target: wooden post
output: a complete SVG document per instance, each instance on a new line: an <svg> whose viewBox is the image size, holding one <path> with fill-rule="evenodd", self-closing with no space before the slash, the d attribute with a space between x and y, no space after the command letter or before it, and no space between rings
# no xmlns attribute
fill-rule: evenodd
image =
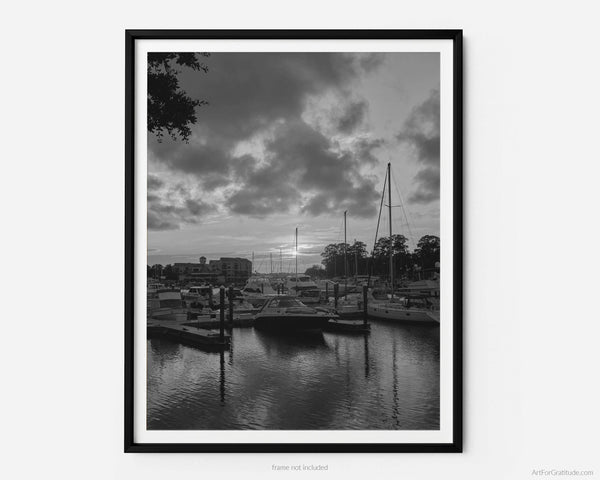
<svg viewBox="0 0 600 480"><path fill-rule="evenodd" d="M233 286L229 286L229 322L230 326L233 326L233 317L234 301L233 303L234 297L234 291Z"/></svg>
<svg viewBox="0 0 600 480"><path fill-rule="evenodd" d="M327 281L325 284L325 299L326 303L328 303L329 295L329 286L328 288L329 283Z"/></svg>
<svg viewBox="0 0 600 480"><path fill-rule="evenodd" d="M224 341L224 334L225 312L225 287L221 285L220 290L220 340L222 344Z"/></svg>
<svg viewBox="0 0 600 480"><path fill-rule="evenodd" d="M367 285L363 285L363 324L366 326L368 322L367 317L368 319L368 311L367 307L368 297L368 289Z"/></svg>
<svg viewBox="0 0 600 480"><path fill-rule="evenodd" d="M212 284L210 285L209 286L209 292L208 305L211 310L212 310L214 305L213 302L213 288Z"/></svg>
<svg viewBox="0 0 600 480"><path fill-rule="evenodd" d="M338 300L339 284L336 282L334 285L334 306L336 310L338 306Z"/></svg>

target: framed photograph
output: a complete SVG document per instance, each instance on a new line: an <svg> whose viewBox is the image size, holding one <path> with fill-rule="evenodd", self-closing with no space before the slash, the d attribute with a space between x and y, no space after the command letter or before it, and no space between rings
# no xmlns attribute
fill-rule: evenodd
<svg viewBox="0 0 600 480"><path fill-rule="evenodd" d="M298 31L126 30L125 365L125 452L462 452L462 30L302 30Z"/></svg>

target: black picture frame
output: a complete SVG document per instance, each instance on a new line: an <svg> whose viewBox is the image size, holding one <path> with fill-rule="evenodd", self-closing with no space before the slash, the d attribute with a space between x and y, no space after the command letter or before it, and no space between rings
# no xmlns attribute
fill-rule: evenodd
<svg viewBox="0 0 600 480"><path fill-rule="evenodd" d="M347 453L351 452L380 453L458 453L463 451L463 267L463 215L462 211L463 195L463 90L462 29L452 30L125 30L125 230L124 351L124 452L169 453L258 452L285 453ZM152 39L165 40L225 39L240 40L248 39L275 40L293 39L298 40L367 40L371 39L396 40L451 40L453 44L453 201L453 311L453 388L452 397L453 437L451 443L345 443L341 444L323 443L289 443L285 444L267 443L136 443L134 437L134 226L135 189L134 152L135 109L134 94L135 72L135 41Z"/></svg>

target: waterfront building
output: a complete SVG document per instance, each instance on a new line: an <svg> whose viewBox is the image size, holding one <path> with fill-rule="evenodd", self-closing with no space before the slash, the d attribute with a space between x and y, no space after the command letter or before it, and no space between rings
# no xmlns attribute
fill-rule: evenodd
<svg viewBox="0 0 600 480"><path fill-rule="evenodd" d="M243 285L250 276L252 271L252 262L244 258L230 257L222 257L218 260L211 260L207 263L207 258L203 256L199 258L199 263L175 263L174 267L178 275L178 280L180 283L209 284L217 285L224 284L228 284Z"/></svg>
<svg viewBox="0 0 600 480"><path fill-rule="evenodd" d="M206 257L203 256L199 258L199 263L175 263L173 267L177 273L179 283L191 283L199 285L204 284L218 284L219 280L224 281L220 270L214 269L212 265L206 263Z"/></svg>
<svg viewBox="0 0 600 480"><path fill-rule="evenodd" d="M210 260L209 265L220 271L224 277L226 284L244 285L252 273L252 262L248 259L236 257L222 257L218 260Z"/></svg>

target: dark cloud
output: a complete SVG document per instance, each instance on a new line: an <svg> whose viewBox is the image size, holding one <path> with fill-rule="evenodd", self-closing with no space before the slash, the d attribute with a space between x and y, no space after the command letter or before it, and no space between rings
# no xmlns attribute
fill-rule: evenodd
<svg viewBox="0 0 600 480"><path fill-rule="evenodd" d="M243 189L239 189L228 198L227 205L232 212L239 214L260 217L265 217L271 214L288 212L293 206L299 204L301 198L299 192L289 186L289 184L283 182L279 184L275 181L271 180L265 181L259 181L255 184L249 179ZM263 189L260 184L263 184Z"/></svg>
<svg viewBox="0 0 600 480"><path fill-rule="evenodd" d="M439 168L433 167L425 167L416 174L415 179L420 188L411 194L410 201L414 203L420 203L425 204L439 199L440 172Z"/></svg>
<svg viewBox="0 0 600 480"><path fill-rule="evenodd" d="M163 186L163 181L155 175L149 174L147 180L148 190L154 190L159 188Z"/></svg>
<svg viewBox="0 0 600 480"><path fill-rule="evenodd" d="M236 144L272 127L276 123L301 117L307 99L310 95L323 94L331 90L340 91L365 70L365 61L370 69L375 68L380 62L366 60L377 54L315 53L214 53L206 60L210 72L200 75L186 68L180 74L180 82L183 89L193 98L209 100L209 105L197 110L197 122L193 129L193 139L188 143L165 139L159 144L154 135L149 135L149 148L159 161L167 162L173 169L202 174L213 167L222 171Z"/></svg>
<svg viewBox="0 0 600 480"><path fill-rule="evenodd" d="M361 68L365 71L371 71L375 69L380 66L383 62L386 54L379 52L381 53L367 53L357 54L357 59Z"/></svg>
<svg viewBox="0 0 600 480"><path fill-rule="evenodd" d="M406 121L403 129L397 136L398 140L407 144L413 149L416 159L422 166L414 177L415 187L408 200L414 203L428 203L439 199L440 181L440 101L439 90L433 90L428 98L413 110Z"/></svg>
<svg viewBox="0 0 600 480"><path fill-rule="evenodd" d="M350 103L347 107L337 122L337 128L340 132L348 134L353 132L362 123L368 108L368 103L363 100Z"/></svg>
<svg viewBox="0 0 600 480"><path fill-rule="evenodd" d="M215 210L214 206L192 196L182 184L176 184L160 191L160 192L149 194L147 198L148 211L147 220L149 230L168 230L179 229L182 224L195 224L200 223L207 214ZM161 180L159 185L164 186L167 184Z"/></svg>
<svg viewBox="0 0 600 480"><path fill-rule="evenodd" d="M207 212L211 207L210 205L190 198L185 200L185 205L190 214L196 216L201 215Z"/></svg>
<svg viewBox="0 0 600 480"><path fill-rule="evenodd" d="M375 165L380 161L374 156L373 151L383 146L385 143L384 139L380 138L372 139L364 138L360 138L355 144L355 154L360 162L365 162L371 165Z"/></svg>
<svg viewBox="0 0 600 480"><path fill-rule="evenodd" d="M360 172L361 161L358 156L346 151L334 151L329 139L303 121L285 123L277 129L273 140L267 143L265 161L242 179L242 183L228 200L228 208L236 213L264 216L276 212L286 212L298 207L302 213L315 215L348 209L358 216L369 216L376 213L376 202L378 197L373 180L362 176Z"/></svg>
<svg viewBox="0 0 600 480"><path fill-rule="evenodd" d="M147 217L147 226L148 230L162 231L167 230L174 230L179 229L179 223L166 220L162 219L158 214L149 210Z"/></svg>
<svg viewBox="0 0 600 480"><path fill-rule="evenodd" d="M229 181L233 159L227 150L222 148L217 145L203 142L196 138L192 138L188 144L164 136L162 141L154 143L150 142L149 146L159 162L174 171L195 176L196 180L206 189L211 190L226 185Z"/></svg>
<svg viewBox="0 0 600 480"><path fill-rule="evenodd" d="M238 142L270 126L274 121L299 117L302 112L307 95L322 93L333 88L338 89L350 83L362 70L355 55L340 53L215 53L208 59L209 73L205 75L188 74L182 81L182 86L192 97L207 99L211 104L199 110L198 129L204 133L209 133L213 140L224 142Z"/></svg>
<svg viewBox="0 0 600 480"><path fill-rule="evenodd" d="M297 209L312 215L319 215L333 208L354 208L358 215L368 215L375 211L372 200L377 198L370 182L362 178L358 171L363 162L375 162L372 151L378 145L358 142L347 151L337 150L330 140L301 119L308 97L330 91L340 92L364 71L377 68L383 57L373 54L310 53L214 53L206 61L210 72L200 75L187 70L180 73L181 86L191 97L209 101L209 105L196 110L198 119L188 144L165 137L160 144L152 134L148 138L148 147L153 159L173 172L191 176L203 190L210 191L222 187L226 207L233 213L261 216ZM192 210L180 194L175 200L163 199L161 204L174 206L175 210L162 213L155 208L148 214L164 215L156 221L157 228L167 229L190 214ZM366 102L353 102L339 120L340 131L351 132L360 124L367 108ZM260 159L250 155L236 155L236 148L244 141L252 139L257 133L267 139Z"/></svg>

